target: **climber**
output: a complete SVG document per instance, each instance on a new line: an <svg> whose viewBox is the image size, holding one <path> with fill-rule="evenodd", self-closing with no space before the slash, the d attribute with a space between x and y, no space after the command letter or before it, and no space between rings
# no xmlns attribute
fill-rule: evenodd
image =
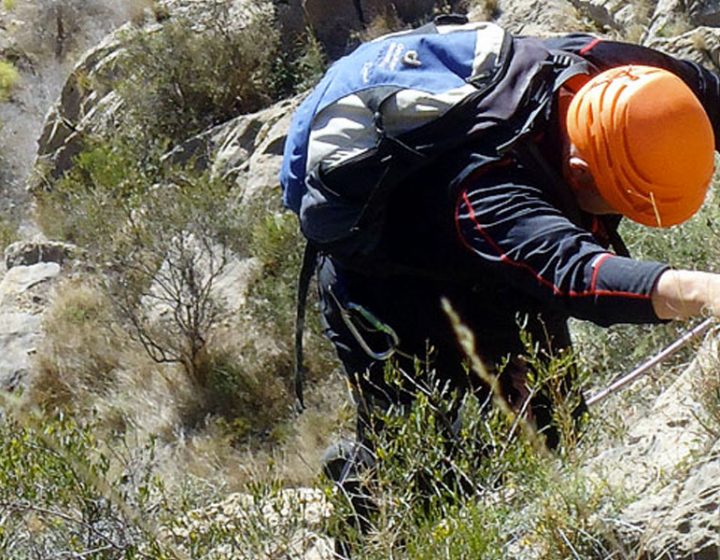
<svg viewBox="0 0 720 560"><path fill-rule="evenodd" d="M617 323L655 323L709 313L720 317L720 274L671 269L667 264L630 258L616 230L622 216L650 227L665 228L687 221L702 205L713 174L715 152L720 134L720 78L698 65L644 47L577 34L550 39L513 38L516 58L527 45L586 63L588 73L576 73L554 87L546 116L534 121L520 148L500 151L490 159L478 141L455 147L401 181L384 200L382 228L373 250L356 261L346 253L321 250L316 263L325 333L335 346L351 386L357 410L357 442L334 447L326 458L327 472L341 483L372 463L372 434L382 427L382 412L411 404L429 372L454 389L483 395L488 387L466 371L467 360L441 302L445 298L475 336L476 352L488 369L498 377L505 400L535 425L551 449L560 442L549 395L529 390L522 332L527 332L547 359L569 351L571 344L567 321L570 316L607 326ZM400 385L391 385L384 377L388 358L402 374ZM324 115L314 133L320 134L332 115ZM302 206L301 218L311 216L312 206ZM309 181L304 195L318 197ZM578 416L586 409L581 402L575 411ZM508 97L497 96L497 103L507 103ZM286 163L294 147L286 146ZM282 184L287 189L287 170Z"/></svg>

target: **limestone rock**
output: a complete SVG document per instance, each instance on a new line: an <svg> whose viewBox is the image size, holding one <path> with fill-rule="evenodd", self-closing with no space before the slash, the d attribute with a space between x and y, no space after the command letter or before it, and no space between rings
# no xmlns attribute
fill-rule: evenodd
<svg viewBox="0 0 720 560"><path fill-rule="evenodd" d="M697 397L704 376L718 369L718 339L709 339L692 365L659 397L650 411L630 429L622 445L606 451L593 460L589 469L615 489L622 490L636 499L622 512L622 524L627 540L641 543L653 559L669 551L673 552L672 558L716 558L720 552L720 477L720 459L718 444L708 449L714 439L707 428L706 414Z"/></svg>
<svg viewBox="0 0 720 560"><path fill-rule="evenodd" d="M137 15L150 0L131 0L120 2L112 2L105 0L69 0L65 1L47 0L21 0L5 3L0 12L0 53L4 61L13 62L19 73L19 78L8 99L3 99L0 105L2 172L3 195L0 199L0 211L6 216L11 215L20 222L21 235L29 237L36 234L37 228L29 212L30 204L26 184L36 157L37 140L41 134L48 112L56 101L73 67L77 54L96 46L103 36Z"/></svg>
<svg viewBox="0 0 720 560"><path fill-rule="evenodd" d="M62 265L65 261L76 257L80 251L78 247L67 243L50 241L44 242L23 241L10 244L5 250L5 263L7 270L19 266L28 266L40 263L55 263Z"/></svg>
<svg viewBox="0 0 720 560"><path fill-rule="evenodd" d="M73 158L82 151L84 139L90 134L106 132L116 125L122 114L123 101L111 85L121 78L118 62L123 58L130 30L142 29L144 33L151 34L161 29L162 23L151 21L139 27L134 23L124 25L107 36L96 46L87 52L76 65L65 83L59 99L48 113L42 133L39 138L35 164L36 172L29 180L27 187L30 192L46 190L73 165ZM207 2L170 0L161 3L169 15L180 15L189 17L200 30L203 26L203 17L208 18ZM267 5L260 4L256 6L250 0L233 0L229 6L232 21L240 27L251 13L258 10L268 10ZM272 18L265 13L265 17L269 22Z"/></svg>
<svg viewBox="0 0 720 560"><path fill-rule="evenodd" d="M305 488L285 489L271 495L255 496L244 494L233 494L222 502L192 512L182 519L177 520L171 527L164 529L167 536L174 539L181 546L190 534L208 534L214 531L229 531L237 535L235 546L218 547L208 557L226 560L269 560L275 558L293 558L305 560L329 560L336 557L330 539L319 534L323 520L331 514L331 507L321 490ZM271 542L257 537L271 534L276 536Z"/></svg>
<svg viewBox="0 0 720 560"><path fill-rule="evenodd" d="M301 101L303 96L297 96L293 99L282 101L268 108L253 114L240 116L191 139L168 154L167 159L175 163L188 162L192 157L198 167L210 168L213 175L234 180L239 190L243 203L249 203L258 197L279 196L278 192L269 195L268 189L279 189L278 176L280 169L287 130L294 111Z"/></svg>
<svg viewBox="0 0 720 560"><path fill-rule="evenodd" d="M31 357L41 336L42 330L41 326L42 314L46 306L44 296L37 293L39 289L44 293L48 289L41 290L40 286L57 277L60 272L60 266L54 262L41 262L29 266L15 265L0 280L0 357L0 389L11 391L25 384L31 365Z"/></svg>
<svg viewBox="0 0 720 560"><path fill-rule="evenodd" d="M639 12L639 4L622 0L573 0L574 6L582 13L587 15L591 20L593 24L599 31L618 30L624 30L635 24L642 23L643 16L647 15Z"/></svg>
<svg viewBox="0 0 720 560"><path fill-rule="evenodd" d="M3 357L0 361L0 390L7 391L13 391L25 384L30 368L30 361L40 335L40 316L29 313L22 313L4 312L0 309L0 353ZM0 296L5 288L3 281L0 285Z"/></svg>
<svg viewBox="0 0 720 560"><path fill-rule="evenodd" d="M348 52L352 45L357 44L357 35L373 24L376 18L389 17L409 24L413 24L431 19L436 10L443 8L459 9L461 3L456 0L449 2L440 2L436 0L396 0L391 3L383 0L337 0L330 2L323 0L290 0L276 5L276 15L290 46L307 26L313 30L331 59L336 59Z"/></svg>
<svg viewBox="0 0 720 560"><path fill-rule="evenodd" d="M72 165L74 157L82 150L84 134L98 130L113 119L121 104L117 94L99 84L108 84L115 76L115 63L122 54L121 32L116 32L107 37L98 45L86 54L76 66L65 84L59 100L50 111L46 119L44 128L38 142L36 168L41 171L29 179L28 188L32 193L47 187L46 182L51 182L62 176Z"/></svg>
<svg viewBox="0 0 720 560"><path fill-rule="evenodd" d="M634 503L623 512L623 521L633 526L643 528L641 539L645 542L645 548L659 556L662 551L672 551L681 558L717 558L720 551L720 447L716 444L707 457L693 461L686 476L672 481L660 491Z"/></svg>
<svg viewBox="0 0 720 560"><path fill-rule="evenodd" d="M657 0L656 5L649 23L646 35L650 38L661 37L668 38L683 32L687 30L688 24L683 0Z"/></svg>
<svg viewBox="0 0 720 560"><path fill-rule="evenodd" d="M546 36L571 30L581 29L581 22L577 12L570 2L564 0L499 0L498 5L498 14L497 23L511 31L518 34ZM480 14L484 14L482 6L470 12L470 19L483 19Z"/></svg>
<svg viewBox="0 0 720 560"><path fill-rule="evenodd" d="M20 295L40 283L56 277L60 272L60 266L55 262L40 262L27 266L16 266L7 272L0 283L0 303L2 303L7 299Z"/></svg>
<svg viewBox="0 0 720 560"><path fill-rule="evenodd" d="M667 39L655 37L649 39L647 45L664 51L678 57L694 61L716 72L720 71L720 28L699 27L680 35Z"/></svg>

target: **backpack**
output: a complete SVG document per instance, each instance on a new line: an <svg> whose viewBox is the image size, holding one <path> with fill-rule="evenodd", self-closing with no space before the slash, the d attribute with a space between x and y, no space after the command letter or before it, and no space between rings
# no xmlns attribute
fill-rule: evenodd
<svg viewBox="0 0 720 560"><path fill-rule="evenodd" d="M295 334L295 387L300 410L304 408L302 393L302 337L306 300L317 251L328 253L350 267L380 267L376 249L386 218L386 202L391 194L404 180L471 142L480 165L501 160L510 150L530 157L546 174L552 171L529 139L539 123L549 120L555 91L572 76L590 73L590 65L581 58L568 53L551 51L540 39L515 37L492 22L470 23L461 16L446 16L418 29L387 35L364 44L334 64L294 114L286 142L280 177L284 205L299 216L301 231L308 240L298 286L298 301ZM556 189L563 205L574 211L576 205L564 187ZM383 271L396 270L392 263L382 262ZM413 270L413 273L437 276L437 272Z"/></svg>
<svg viewBox="0 0 720 560"><path fill-rule="evenodd" d="M287 137L280 177L284 205L298 214L303 234L316 248L348 262L373 254L385 220L385 203L392 192L405 179L458 148L473 143L473 150L483 155L486 162L496 161L523 143L539 123L549 118L554 91L566 80L579 73L589 73L589 65L578 56L550 51L539 39L515 37L493 23L459 23L456 15L414 30L387 35L358 47L355 51L334 63L307 99L297 108Z"/></svg>

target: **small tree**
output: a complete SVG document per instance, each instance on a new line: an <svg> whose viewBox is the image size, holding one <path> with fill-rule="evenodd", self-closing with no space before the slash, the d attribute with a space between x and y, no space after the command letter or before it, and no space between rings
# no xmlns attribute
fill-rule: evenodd
<svg viewBox="0 0 720 560"><path fill-rule="evenodd" d="M232 204L229 185L208 175L179 168L146 168L137 162L133 150L122 141L98 142L77 157L74 168L56 185L53 191L41 194L39 199L40 221L48 234L72 241L87 249L92 260L107 271L106 284L117 311L128 325L130 334L141 343L152 359L160 363L179 363L197 384L205 386L206 377L199 365L211 331L222 316L222 303L218 301L213 288L217 280L226 270L231 255L243 235L238 230L239 219Z"/></svg>
<svg viewBox="0 0 720 560"><path fill-rule="evenodd" d="M219 301L214 290L217 280L227 269L234 241L238 236L226 186L205 176L195 177L185 176L173 184L155 187L146 194L141 208L128 214L128 224L117 236L113 251L109 255L111 272L107 284L122 315L129 323L132 335L140 341L150 357L158 363L179 363L198 386L206 387L208 374L202 366L202 359L210 333L223 315L223 302Z"/></svg>
<svg viewBox="0 0 720 560"><path fill-rule="evenodd" d="M128 223L115 238L115 245L108 256L111 273L108 277L108 286L122 317L128 321L132 335L140 341L150 357L158 363L179 363L198 386L206 387L208 373L201 367L203 354L211 332L223 315L223 302L219 301L214 289L217 280L227 269L238 234L235 228L236 221L226 185L205 176L177 174L173 183L155 187L145 194L140 208L127 212Z"/></svg>

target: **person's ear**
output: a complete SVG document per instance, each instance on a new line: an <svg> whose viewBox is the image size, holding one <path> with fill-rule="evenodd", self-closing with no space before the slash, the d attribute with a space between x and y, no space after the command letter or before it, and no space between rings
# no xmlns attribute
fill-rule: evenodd
<svg viewBox="0 0 720 560"><path fill-rule="evenodd" d="M568 168L570 172L571 183L575 186L581 188L594 187L594 180L587 163L585 160L575 155L571 155L568 160Z"/></svg>

